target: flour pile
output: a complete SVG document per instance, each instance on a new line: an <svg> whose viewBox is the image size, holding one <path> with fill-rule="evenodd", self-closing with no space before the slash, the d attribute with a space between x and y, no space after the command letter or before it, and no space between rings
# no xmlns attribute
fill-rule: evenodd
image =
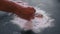
<svg viewBox="0 0 60 34"><path fill-rule="evenodd" d="M33 17L35 18L31 20L33 25L32 30L33 31L36 33L38 33L42 31L44 29L48 27L53 27L54 25L53 21L55 20L50 17L49 16L46 12L35 7L36 12L35 13L36 15L34 16L38 16L40 14L44 15L43 16L43 18ZM13 20L10 21L14 23L12 24L16 24L22 29L24 29L24 26L26 22L29 22L26 20L21 18L16 15L15 15ZM22 5L21 2L20 5ZM26 29L24 30L29 30L27 29ZM18 2L17 4L19 4ZM25 7L25 4L24 5Z"/></svg>
<svg viewBox="0 0 60 34"><path fill-rule="evenodd" d="M35 18L31 20L33 24L32 31L34 31L36 33L40 32L44 29L48 27L50 27L54 26L54 22L53 24L54 19L53 19L46 14L45 11L35 8L36 9L36 13L37 15L42 14L43 16L43 18L41 18L35 17ZM10 21L14 23L12 24L16 24L20 27L22 28L20 29L24 29L24 26L25 23L29 21L26 20L21 18L16 15L15 15L13 20ZM29 30L27 29L25 29L25 30Z"/></svg>

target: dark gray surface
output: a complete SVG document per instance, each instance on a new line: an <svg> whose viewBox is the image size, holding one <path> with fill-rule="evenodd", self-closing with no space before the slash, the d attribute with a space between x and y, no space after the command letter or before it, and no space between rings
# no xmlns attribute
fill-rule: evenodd
<svg viewBox="0 0 60 34"><path fill-rule="evenodd" d="M43 32L40 33L40 34L60 34L60 0L36 0L36 1L39 1L40 3L48 3L40 6L39 6L38 2L35 2L33 0L25 0L25 1L30 3L30 5L37 6L37 7L40 7L42 10L45 10L46 12L51 13L52 15L51 17L53 17L55 19L55 22L54 23L55 23L55 27L52 28L47 28L47 29L45 29ZM0 34L20 34L20 28L18 26L11 23L10 20L14 18L12 18L13 17L13 15L8 15L8 13L0 12ZM23 0L24 1L24 0ZM48 1L48 2L47 2Z"/></svg>

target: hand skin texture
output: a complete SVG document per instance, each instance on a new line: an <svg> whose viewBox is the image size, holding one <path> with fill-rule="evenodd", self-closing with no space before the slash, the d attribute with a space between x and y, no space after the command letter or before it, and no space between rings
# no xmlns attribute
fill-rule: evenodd
<svg viewBox="0 0 60 34"><path fill-rule="evenodd" d="M19 5L11 1L5 0L0 0L0 11L3 11L13 13L24 19L29 20L33 19L34 18L35 10L34 8L29 6L27 7L25 7L21 5Z"/></svg>

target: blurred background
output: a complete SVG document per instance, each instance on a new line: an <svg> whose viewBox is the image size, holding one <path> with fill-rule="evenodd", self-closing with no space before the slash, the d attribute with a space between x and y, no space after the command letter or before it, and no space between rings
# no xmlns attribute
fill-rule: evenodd
<svg viewBox="0 0 60 34"><path fill-rule="evenodd" d="M43 32L39 33L40 34L60 34L60 0L22 0L22 1L29 3L29 5L33 6L38 7L42 10L46 11L47 13L51 14L51 17L55 19L54 24L56 25L54 27L45 29ZM17 25L13 24L11 23L13 22L10 22L11 19L12 21L13 17L14 14L9 15L9 13L1 11L0 12L0 34L20 34L20 30L21 30ZM16 0L14 0L14 1L15 1ZM19 1L20 0L18 0L18 1Z"/></svg>

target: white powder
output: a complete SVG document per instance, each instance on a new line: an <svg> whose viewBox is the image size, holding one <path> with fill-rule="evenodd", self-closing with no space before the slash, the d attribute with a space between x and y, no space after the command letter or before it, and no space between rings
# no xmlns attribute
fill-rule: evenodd
<svg viewBox="0 0 60 34"><path fill-rule="evenodd" d="M31 20L33 24L32 30L36 33L40 32L44 29L48 27L50 27L54 26L53 21L55 20L50 18L52 17L48 17L48 16L45 12L45 11L37 9L38 8L34 8L38 10L36 10L37 15L40 14L44 15L43 16L43 18L40 18L36 17L32 20ZM24 27L25 23L29 22L28 21L19 17L15 15L13 20L10 21L14 23L12 24L16 24L23 29L25 28ZM25 29L25 30L29 30L27 29Z"/></svg>
<svg viewBox="0 0 60 34"><path fill-rule="evenodd" d="M54 22L53 24L54 19L53 19L50 17L49 17L47 13L44 13L46 12L35 7L36 12L37 15L36 15L34 16L37 16L38 15L41 14L43 15L43 18L41 18L35 17L35 18L31 20L33 24L32 31L34 31L36 33L40 32L44 29L48 27L50 27L54 26ZM13 20L10 21L14 23L12 24L16 24L23 29L24 29L25 22L26 24L28 21L19 17L15 15ZM19 1L12 1L19 5L21 5L25 7L27 7L29 6L25 3L16 3ZM28 30L27 28L26 30Z"/></svg>

